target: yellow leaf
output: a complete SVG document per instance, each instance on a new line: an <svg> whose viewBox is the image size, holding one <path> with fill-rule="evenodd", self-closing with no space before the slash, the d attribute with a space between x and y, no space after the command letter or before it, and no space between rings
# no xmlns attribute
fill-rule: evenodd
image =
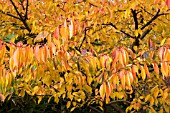
<svg viewBox="0 0 170 113"><path fill-rule="evenodd" d="M104 101L106 90L106 83L104 81L103 83L100 87L99 93L100 91L100 95Z"/></svg>
<svg viewBox="0 0 170 113"><path fill-rule="evenodd" d="M146 77L146 75L145 71L142 65L141 67L141 76L144 81Z"/></svg>
<svg viewBox="0 0 170 113"><path fill-rule="evenodd" d="M68 101L66 107L69 108L71 104L71 101Z"/></svg>
<svg viewBox="0 0 170 113"><path fill-rule="evenodd" d="M153 106L154 102L154 99L151 95L150 100L150 106Z"/></svg>
<svg viewBox="0 0 170 113"><path fill-rule="evenodd" d="M43 97L44 96L38 96L38 105L40 103Z"/></svg>
<svg viewBox="0 0 170 113"><path fill-rule="evenodd" d="M86 92L91 94L92 92L92 88L90 86L86 85L84 85L83 88L84 92L85 90Z"/></svg>
<svg viewBox="0 0 170 113"><path fill-rule="evenodd" d="M136 38L137 37L139 33L138 30L135 30L134 35L135 33Z"/></svg>
<svg viewBox="0 0 170 113"><path fill-rule="evenodd" d="M166 38L165 38L161 41L160 46L163 46L166 40Z"/></svg>
<svg viewBox="0 0 170 113"><path fill-rule="evenodd" d="M170 110L169 106L165 105L163 106L166 112L167 113L169 113L169 108Z"/></svg>
<svg viewBox="0 0 170 113"><path fill-rule="evenodd" d="M150 94L145 97L145 102L147 102L150 98L151 97Z"/></svg>

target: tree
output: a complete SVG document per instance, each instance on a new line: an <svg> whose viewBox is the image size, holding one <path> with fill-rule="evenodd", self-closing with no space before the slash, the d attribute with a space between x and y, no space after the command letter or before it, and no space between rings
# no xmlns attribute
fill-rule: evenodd
<svg viewBox="0 0 170 113"><path fill-rule="evenodd" d="M1 41L0 46L0 53L2 57L0 59L0 98L3 102L9 95L15 94L22 97L26 94L37 97L39 104L44 96L49 96L49 102L52 97L57 104L61 100L67 103L66 108L72 111L79 107L86 106L95 111L107 113L108 108L112 108L119 112L125 112L118 105L122 104L126 108L126 112L130 111L169 112L170 98L169 81L170 67L169 63L170 59L169 17L169 11L170 1L158 0L142 1L138 0L132 1L133 0L95 1L89 0L85 1L67 0L62 1L54 0L44 0L40 1L34 0L10 0L6 2L1 0L0 9L0 16L3 17L0 23L1 26L0 33L2 40L8 35L13 33L14 37L9 41ZM97 109L93 105L98 105Z"/></svg>

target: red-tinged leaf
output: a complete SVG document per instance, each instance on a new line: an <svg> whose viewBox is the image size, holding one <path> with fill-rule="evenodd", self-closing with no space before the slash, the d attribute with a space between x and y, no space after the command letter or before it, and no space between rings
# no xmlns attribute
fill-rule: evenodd
<svg viewBox="0 0 170 113"><path fill-rule="evenodd" d="M0 99L3 103L5 99L5 96L2 94L0 94Z"/></svg>
<svg viewBox="0 0 170 113"><path fill-rule="evenodd" d="M148 78L150 78L150 74L148 68L146 64L146 62L144 62L144 69L146 73Z"/></svg>
<svg viewBox="0 0 170 113"><path fill-rule="evenodd" d="M119 54L119 60L120 64L124 67L125 66L124 63L124 57L122 53L120 51Z"/></svg>
<svg viewBox="0 0 170 113"><path fill-rule="evenodd" d="M99 90L101 98L104 100L106 92L106 83L104 81L103 83L100 87L100 90Z"/></svg>
<svg viewBox="0 0 170 113"><path fill-rule="evenodd" d="M161 0L154 0L154 4L158 4L160 1Z"/></svg>
<svg viewBox="0 0 170 113"><path fill-rule="evenodd" d="M18 68L19 62L19 53L18 55L19 51L19 48L17 48L14 53L13 58L14 58L14 62L15 66L17 66Z"/></svg>
<svg viewBox="0 0 170 113"><path fill-rule="evenodd" d="M169 8L170 4L170 0L166 0L166 4Z"/></svg>
<svg viewBox="0 0 170 113"><path fill-rule="evenodd" d="M154 71L157 72L155 73L159 75L159 69L157 64L155 63L151 64L153 65Z"/></svg>
<svg viewBox="0 0 170 113"><path fill-rule="evenodd" d="M54 36L58 41L59 37L60 31L59 27L57 27L54 32Z"/></svg>
<svg viewBox="0 0 170 113"><path fill-rule="evenodd" d="M128 55L126 51L124 50L126 49L121 49L122 57L124 59L122 59L125 66L128 61Z"/></svg>
<svg viewBox="0 0 170 113"><path fill-rule="evenodd" d="M46 38L48 38L46 37L50 34L46 31L43 31L39 33L36 37L34 41L36 42L40 42Z"/></svg>
<svg viewBox="0 0 170 113"><path fill-rule="evenodd" d="M158 51L158 54L161 61L162 61L165 54L166 48L165 47L161 47Z"/></svg>
<svg viewBox="0 0 170 113"><path fill-rule="evenodd" d="M124 70L121 70L119 74L120 80L123 88L125 88L125 74Z"/></svg>
<svg viewBox="0 0 170 113"><path fill-rule="evenodd" d="M144 81L146 79L146 75L145 70L143 66L140 67L141 71L141 76Z"/></svg>
<svg viewBox="0 0 170 113"><path fill-rule="evenodd" d="M133 64L132 67L132 74L134 79L136 79L136 72L138 72L138 67L137 66Z"/></svg>
<svg viewBox="0 0 170 113"><path fill-rule="evenodd" d="M36 46L35 47L34 53L38 61L40 62L40 57L39 50L39 46L38 45Z"/></svg>
<svg viewBox="0 0 170 113"><path fill-rule="evenodd" d="M128 75L130 79L131 84L134 80L134 78L132 72L128 71Z"/></svg>
<svg viewBox="0 0 170 113"><path fill-rule="evenodd" d="M114 67L114 66L119 59L118 60L119 55L119 51L118 50L114 50L112 54L112 60L113 58L112 67Z"/></svg>
<svg viewBox="0 0 170 113"><path fill-rule="evenodd" d="M3 41L1 39L0 41L0 51L2 49L2 45Z"/></svg>
<svg viewBox="0 0 170 113"><path fill-rule="evenodd" d="M21 41L17 43L17 47L22 47L23 45L22 41Z"/></svg>
<svg viewBox="0 0 170 113"><path fill-rule="evenodd" d="M148 40L149 49L151 50L153 47L153 43L151 39Z"/></svg>
<svg viewBox="0 0 170 113"><path fill-rule="evenodd" d="M112 88L109 82L107 82L106 87L106 98L110 98L109 97L112 91Z"/></svg>

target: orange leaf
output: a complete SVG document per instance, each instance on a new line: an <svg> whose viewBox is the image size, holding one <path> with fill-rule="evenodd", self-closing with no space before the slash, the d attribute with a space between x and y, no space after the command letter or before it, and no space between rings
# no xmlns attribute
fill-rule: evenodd
<svg viewBox="0 0 170 113"><path fill-rule="evenodd" d="M162 64L161 62L161 71L163 75L163 79L165 75L166 78L168 75L168 69L167 62L163 62Z"/></svg>
<svg viewBox="0 0 170 113"><path fill-rule="evenodd" d="M151 64L153 65L154 71L157 72L155 73L159 75L159 69L157 64L155 63Z"/></svg>
<svg viewBox="0 0 170 113"><path fill-rule="evenodd" d="M109 98L110 94L111 94L112 90L111 84L108 82L107 81L106 90L106 98Z"/></svg>
<svg viewBox="0 0 170 113"><path fill-rule="evenodd" d="M144 68L148 78L150 78L150 74L148 68L146 64L146 62L144 62Z"/></svg>
<svg viewBox="0 0 170 113"><path fill-rule="evenodd" d="M136 79L136 72L138 72L138 70L137 66L133 64L132 67L132 74L134 79Z"/></svg>
<svg viewBox="0 0 170 113"><path fill-rule="evenodd" d="M123 88L125 88L125 74L124 70L121 70L119 74L120 80Z"/></svg>
<svg viewBox="0 0 170 113"><path fill-rule="evenodd" d="M58 41L59 37L59 33L60 31L59 27L57 27L54 32L54 36Z"/></svg>
<svg viewBox="0 0 170 113"><path fill-rule="evenodd" d="M127 71L126 72L125 79L127 86L131 86L131 83L130 78Z"/></svg>
<svg viewBox="0 0 170 113"><path fill-rule="evenodd" d="M154 0L154 4L158 4L160 1L161 0Z"/></svg>

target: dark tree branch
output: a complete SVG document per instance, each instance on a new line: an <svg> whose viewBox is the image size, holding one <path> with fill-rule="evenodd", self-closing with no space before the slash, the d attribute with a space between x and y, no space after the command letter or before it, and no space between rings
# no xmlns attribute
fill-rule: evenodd
<svg viewBox="0 0 170 113"><path fill-rule="evenodd" d="M140 37L141 41L152 29L153 28L149 29L148 29L144 32L143 33Z"/></svg>
<svg viewBox="0 0 170 113"><path fill-rule="evenodd" d="M27 0L26 4L26 8L25 17L26 21L28 18L28 11L29 1Z"/></svg>
<svg viewBox="0 0 170 113"><path fill-rule="evenodd" d="M149 20L146 24L141 27L141 31L142 30L149 25L156 19L161 15L163 14L159 14L160 10L159 8L158 10L154 17Z"/></svg>
<svg viewBox="0 0 170 113"><path fill-rule="evenodd" d="M20 18L14 15L7 12L6 14L4 11L0 10L0 14L1 13L8 16L12 17L16 19L21 20Z"/></svg>
<svg viewBox="0 0 170 113"><path fill-rule="evenodd" d="M79 53L80 51L80 50L82 46L82 45L86 39L87 34L87 30L88 30L92 27L86 27L84 31L84 37L78 49Z"/></svg>
<svg viewBox="0 0 170 113"><path fill-rule="evenodd" d="M138 23L137 14L136 10L131 9L133 16L133 17L135 24L135 30L139 29L138 28Z"/></svg>
<svg viewBox="0 0 170 113"><path fill-rule="evenodd" d="M122 30L119 31L129 37L134 38L135 38L135 37L129 34ZM119 29L112 23L108 23L106 24L101 24L104 25L110 25L111 26L117 30Z"/></svg>
<svg viewBox="0 0 170 113"><path fill-rule="evenodd" d="M18 9L13 1L14 0L10 0L10 1L12 4L14 8L21 20L23 20L23 18L21 14L19 13Z"/></svg>
<svg viewBox="0 0 170 113"><path fill-rule="evenodd" d="M131 104L131 102L130 101L122 100L118 100L114 101L111 101L107 104L109 105L114 103L123 102L128 103L126 104Z"/></svg>
<svg viewBox="0 0 170 113"><path fill-rule="evenodd" d="M102 113L103 112L91 106L88 106L90 109L98 113Z"/></svg>
<svg viewBox="0 0 170 113"><path fill-rule="evenodd" d="M152 16L155 16L153 14L149 12L144 8L142 8L145 12ZM158 20L166 24L168 23L164 21L163 20L158 18Z"/></svg>
<svg viewBox="0 0 170 113"><path fill-rule="evenodd" d="M31 30L27 23L26 24L26 19L24 18L23 17L19 12L18 9L13 1L14 0L10 0L10 1L12 4L20 19L30 34Z"/></svg>

